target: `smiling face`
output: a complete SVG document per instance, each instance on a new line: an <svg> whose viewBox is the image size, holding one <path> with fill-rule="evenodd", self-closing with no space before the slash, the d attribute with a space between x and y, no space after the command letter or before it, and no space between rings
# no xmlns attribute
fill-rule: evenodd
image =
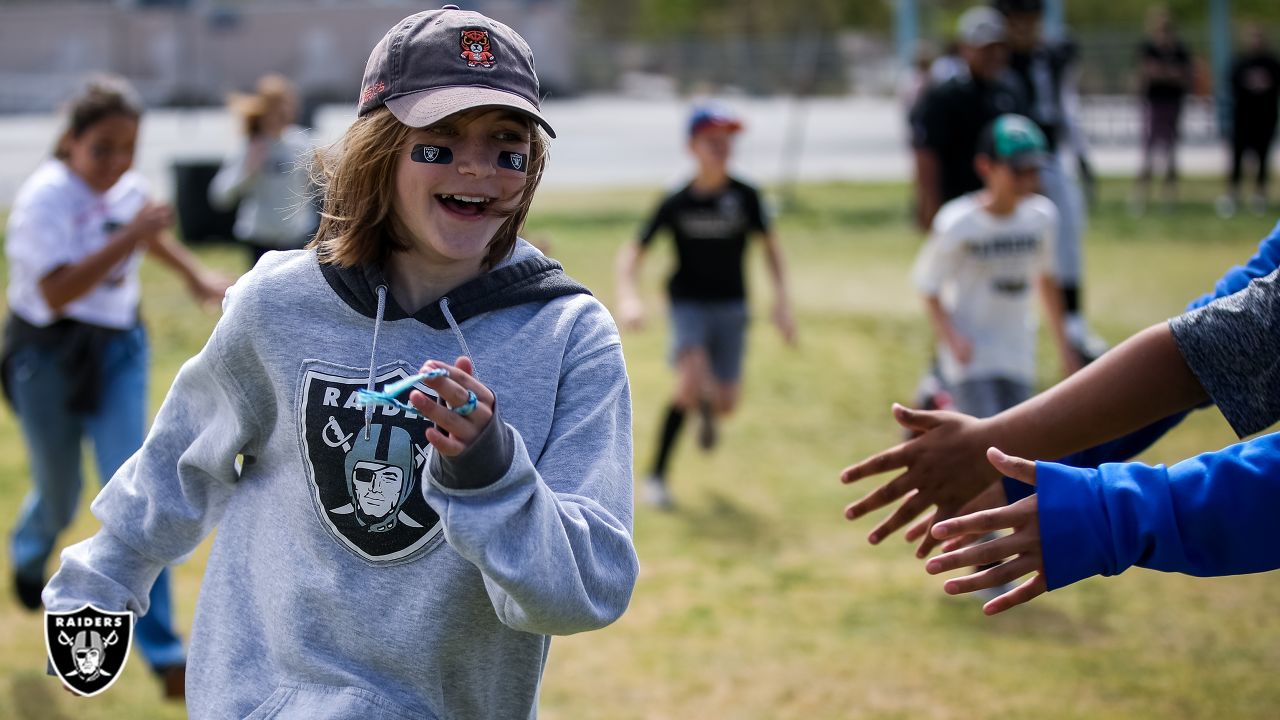
<svg viewBox="0 0 1280 720"><path fill-rule="evenodd" d="M139 123L136 118L121 114L107 116L85 128L80 134L67 137L62 146L65 151L65 162L70 169L97 193L105 192L115 185L133 163Z"/></svg>
<svg viewBox="0 0 1280 720"><path fill-rule="evenodd" d="M473 266L478 270L494 235L519 204L525 188L526 172L499 167L498 160L501 152L530 153L530 122L520 114L505 110L478 110L453 115L429 127L413 130L402 148L395 172L395 196L393 207L398 229L414 253L433 263ZM417 162L412 159L412 147L419 144L448 147L452 152L452 163L446 164Z"/></svg>
<svg viewBox="0 0 1280 720"><path fill-rule="evenodd" d="M703 171L712 171L722 173L726 171L732 152L734 136L737 132L736 128L718 125L700 129L689 139L689 149Z"/></svg>

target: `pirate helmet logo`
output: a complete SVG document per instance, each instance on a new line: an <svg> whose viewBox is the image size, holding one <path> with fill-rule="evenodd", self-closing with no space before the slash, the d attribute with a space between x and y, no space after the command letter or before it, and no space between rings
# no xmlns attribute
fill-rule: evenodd
<svg viewBox="0 0 1280 720"><path fill-rule="evenodd" d="M336 513L353 513L358 524L374 532L384 532L395 527L402 513L401 509L414 487L414 455L410 435L405 429L392 425L373 425L368 433L358 432L351 451L346 455L345 468L346 488L352 503L330 511ZM412 518L405 516L405 522L413 522Z"/></svg>
<svg viewBox="0 0 1280 720"><path fill-rule="evenodd" d="M495 65L496 59L491 50L490 42L487 30L479 29L463 29L461 33L461 57L469 67L478 67L490 68Z"/></svg>
<svg viewBox="0 0 1280 720"><path fill-rule="evenodd" d="M423 148L424 159L429 163L434 162L439 155L439 148L434 146L427 146Z"/></svg>
<svg viewBox="0 0 1280 720"><path fill-rule="evenodd" d="M519 153L510 153L510 161L513 167L518 170L522 168L523 158Z"/></svg>
<svg viewBox="0 0 1280 720"><path fill-rule="evenodd" d="M110 687L119 676L127 660L131 644L135 616L130 612L107 612L90 605L71 612L46 612L45 627L46 647L50 664L65 686L77 694L85 696L97 695Z"/></svg>

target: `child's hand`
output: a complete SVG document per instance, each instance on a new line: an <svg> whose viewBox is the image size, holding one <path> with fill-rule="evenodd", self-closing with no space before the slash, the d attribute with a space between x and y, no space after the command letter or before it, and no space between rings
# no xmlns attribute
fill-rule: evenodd
<svg viewBox="0 0 1280 720"><path fill-rule="evenodd" d="M494 393L472 376L473 364L466 356L457 358L455 366L436 360L429 360L422 367L423 372L441 368L449 371L447 376L424 379L423 383L432 388L449 406L436 403L418 389L410 393L409 402L425 417L436 425L426 431L426 438L444 457L452 457L464 452L492 419L495 399ZM468 406L469 392L474 393L476 399L475 408L464 415L457 411Z"/></svg>
<svg viewBox="0 0 1280 720"><path fill-rule="evenodd" d="M204 272L194 276L189 284L189 291L198 303L207 310L220 308L226 292L234 282L231 278L215 272Z"/></svg>
<svg viewBox="0 0 1280 720"><path fill-rule="evenodd" d="M840 480L847 484L875 475L900 469L904 471L864 497L846 507L845 514L848 519L854 520L905 497L897 510L873 529L868 539L872 544L876 544L935 505L935 521L945 520L956 516L1000 478L983 456L983 449L992 444L986 437L984 421L956 412L914 410L895 404L893 410L895 420L906 429L920 432L919 436L869 457L843 470ZM920 555L924 555L934 542L927 536Z"/></svg>
<svg viewBox="0 0 1280 720"><path fill-rule="evenodd" d="M148 201L135 215L133 219L124 228L133 235L139 243L145 244L159 233L173 224L173 213L169 205L152 201Z"/></svg>
<svg viewBox="0 0 1280 720"><path fill-rule="evenodd" d="M985 614L993 615L1033 599L1046 591L1042 548L1038 522L1038 499L1035 494L1006 507L982 511L938 523L933 527L932 534L936 539L945 540L944 553L925 564L927 572L935 574L959 568L1001 563L994 567L947 581L943 587L948 594L957 594L995 587L1011 582L1030 573L1035 575L1014 589L986 603L983 609ZM1027 460L1007 456L996 448L989 448L987 458L995 468L1006 476L1031 484L1035 484L1035 464ZM963 547L977 537L1004 529L1013 529L1012 533L990 541Z"/></svg>
<svg viewBox="0 0 1280 720"><path fill-rule="evenodd" d="M645 310L642 302L637 298L623 298L619 304L619 321L623 329L633 331L641 330L644 326L645 322Z"/></svg>
<svg viewBox="0 0 1280 720"><path fill-rule="evenodd" d="M783 339L789 345L794 347L797 343L797 330L795 320L788 303L784 302L779 302L775 304L772 318Z"/></svg>

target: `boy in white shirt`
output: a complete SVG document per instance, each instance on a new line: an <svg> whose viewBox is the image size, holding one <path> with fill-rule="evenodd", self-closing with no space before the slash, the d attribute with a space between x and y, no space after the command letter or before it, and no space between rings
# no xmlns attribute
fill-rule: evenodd
<svg viewBox="0 0 1280 720"><path fill-rule="evenodd" d="M1048 145L1034 122L1020 115L1006 114L997 118L983 133L975 163L985 189L955 199L942 207L933 221L931 236L918 256L913 275L936 335L939 372L959 411L978 417L991 416L1032 396L1035 374L1036 321L1031 302L1031 286L1038 283L1066 376L1078 369L1080 361L1066 340L1061 295L1052 267L1058 211L1049 199L1037 194L1038 169Z"/></svg>

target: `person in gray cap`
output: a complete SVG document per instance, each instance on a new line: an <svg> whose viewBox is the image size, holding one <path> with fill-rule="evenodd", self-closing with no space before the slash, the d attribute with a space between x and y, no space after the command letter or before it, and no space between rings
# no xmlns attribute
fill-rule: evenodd
<svg viewBox="0 0 1280 720"><path fill-rule="evenodd" d="M1027 98L1005 76L1008 55L1003 16L993 8L981 6L968 9L959 19L957 37L968 71L929 89L917 105L912 117L912 143L915 151L917 194L917 220L921 230L928 229L937 210L946 202L983 187L974 165L979 138L983 129L999 115L1007 113L1027 114Z"/></svg>
<svg viewBox="0 0 1280 720"><path fill-rule="evenodd" d="M441 718L496 720L534 717L551 637L608 626L626 610L639 571L633 540L631 405L619 334L606 308L519 234L542 173L552 129L542 109L531 49L513 29L480 14L449 7L411 15L390 29L371 54L360 89L357 118L336 146L319 157L316 170L325 186L324 221L308 249L268 253L238 282L206 347L182 367L145 443L93 505L104 529L67 551L43 598L52 612L85 606L145 613L147 590L162 566L188 554L217 525L192 635L187 692L190 717Z"/></svg>

